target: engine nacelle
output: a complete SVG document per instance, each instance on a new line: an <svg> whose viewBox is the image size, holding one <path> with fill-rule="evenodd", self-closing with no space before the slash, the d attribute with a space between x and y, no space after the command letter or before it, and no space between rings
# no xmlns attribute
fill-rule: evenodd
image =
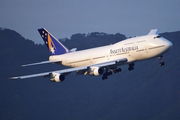
<svg viewBox="0 0 180 120"><path fill-rule="evenodd" d="M89 67L88 72L89 75L94 76L98 76L102 74L103 74L104 70L103 68L95 67Z"/></svg>
<svg viewBox="0 0 180 120"><path fill-rule="evenodd" d="M61 82L65 80L65 76L61 74L57 73L53 73L55 72L51 73L51 79L49 79L53 82Z"/></svg>

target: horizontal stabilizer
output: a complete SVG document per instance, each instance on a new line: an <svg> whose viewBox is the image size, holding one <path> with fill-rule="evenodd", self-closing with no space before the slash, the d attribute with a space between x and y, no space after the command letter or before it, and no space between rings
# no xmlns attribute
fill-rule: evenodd
<svg viewBox="0 0 180 120"><path fill-rule="evenodd" d="M69 51L74 52L77 50L77 49L78 48L74 48Z"/></svg>

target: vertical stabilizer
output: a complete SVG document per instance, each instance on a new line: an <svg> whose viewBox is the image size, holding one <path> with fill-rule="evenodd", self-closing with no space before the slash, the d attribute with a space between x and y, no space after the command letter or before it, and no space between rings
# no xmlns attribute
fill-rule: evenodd
<svg viewBox="0 0 180 120"><path fill-rule="evenodd" d="M48 48L52 56L53 55L59 55L64 54L68 52L69 52L68 48L67 48L59 41L52 35L44 28L40 28L42 29L38 29L39 32L41 36Z"/></svg>

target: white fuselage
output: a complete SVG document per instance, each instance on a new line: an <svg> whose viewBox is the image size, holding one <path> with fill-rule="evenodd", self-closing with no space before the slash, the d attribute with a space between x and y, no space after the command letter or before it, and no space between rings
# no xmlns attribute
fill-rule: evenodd
<svg viewBox="0 0 180 120"><path fill-rule="evenodd" d="M62 61L62 65L72 67L78 67L90 65L104 62L112 60L116 60L120 58L127 58L127 63L135 62L136 61L148 59L162 55L169 50L172 45L172 43L166 39L157 35L147 35L139 37L131 38L119 42L112 45L108 45L106 46L89 49L85 50L67 53L62 55L58 55L50 56L49 59L51 61Z"/></svg>

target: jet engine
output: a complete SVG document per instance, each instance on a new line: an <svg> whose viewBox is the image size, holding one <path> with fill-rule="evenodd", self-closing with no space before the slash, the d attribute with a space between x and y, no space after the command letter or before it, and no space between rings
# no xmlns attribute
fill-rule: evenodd
<svg viewBox="0 0 180 120"><path fill-rule="evenodd" d="M103 74L104 70L103 68L95 67L89 67L88 70L88 74L92 76L98 76L102 74Z"/></svg>
<svg viewBox="0 0 180 120"><path fill-rule="evenodd" d="M51 73L50 80L53 82L61 82L65 80L65 76L61 74L57 73L53 73L55 72Z"/></svg>

